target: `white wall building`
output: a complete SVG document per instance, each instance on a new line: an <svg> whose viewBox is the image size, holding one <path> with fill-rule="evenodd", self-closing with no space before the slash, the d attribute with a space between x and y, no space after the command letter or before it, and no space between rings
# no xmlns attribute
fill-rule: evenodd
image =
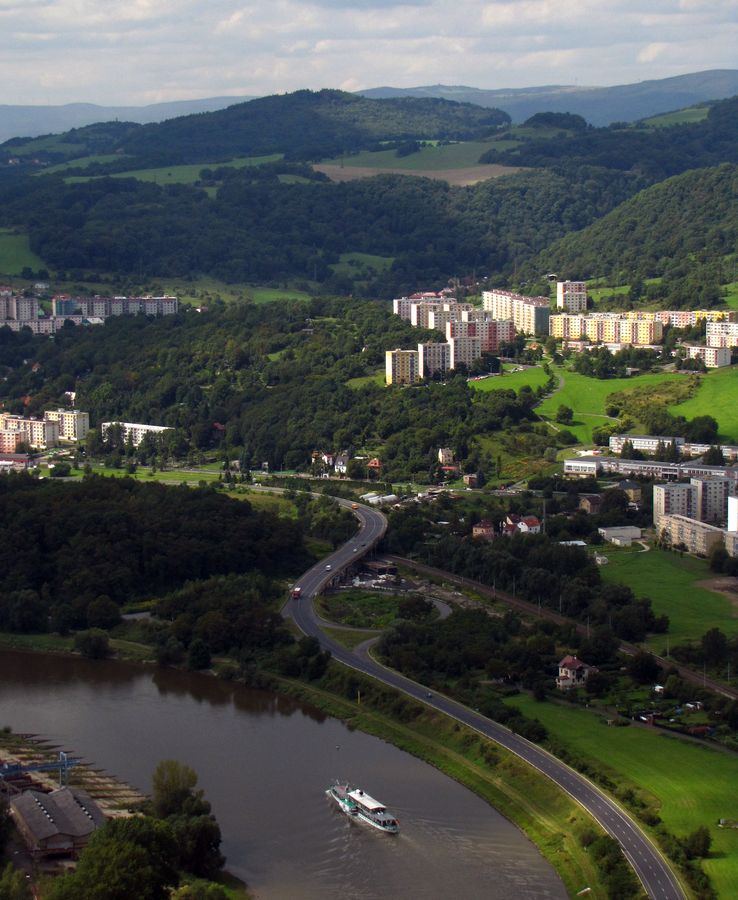
<svg viewBox="0 0 738 900"><path fill-rule="evenodd" d="M557 283L556 305L558 309L571 313L582 313L587 311L587 290L585 282L577 281L565 281Z"/></svg>
<svg viewBox="0 0 738 900"><path fill-rule="evenodd" d="M133 446L138 446L146 434L151 434L156 436L174 429L166 426L149 425L137 423L113 422L101 422L101 435L104 440L111 425L120 425L122 428L122 435L124 443L131 439Z"/></svg>

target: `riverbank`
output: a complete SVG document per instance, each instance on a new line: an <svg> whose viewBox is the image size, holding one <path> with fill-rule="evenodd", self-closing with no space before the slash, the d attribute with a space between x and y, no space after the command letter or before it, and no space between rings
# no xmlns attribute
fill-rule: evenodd
<svg viewBox="0 0 738 900"><path fill-rule="evenodd" d="M597 865L585 845L591 836L604 834L591 818L572 800L544 777L512 755L452 720L421 707L419 716L404 722L409 702L395 695L394 711L378 711L363 703L352 703L330 688L300 681L266 675L264 686L311 705L354 728L380 738L436 768L463 785L490 804L524 832L556 870L571 895L589 886L594 897L608 896ZM34 649L48 652L52 642L54 652L71 655L71 639L66 649L61 642L69 640L47 641L41 635L38 642L15 639L22 636L0 634L0 646L28 649L34 643L41 644ZM234 900L245 900L248 894L232 894ZM233 665L227 663L228 677L233 676ZM131 661L140 663L141 655L137 652Z"/></svg>
<svg viewBox="0 0 738 900"><path fill-rule="evenodd" d="M352 727L382 739L438 769L479 796L524 832L555 869L572 896L585 889L593 899L613 896L593 855L588 849L594 839L605 834L598 824L572 799L544 776L512 754L463 725L420 705L401 698L394 704L395 715L372 708L359 696L356 702L348 701L336 691L308 683L280 678L274 680L270 687L316 707ZM628 896L639 896L637 890Z"/></svg>

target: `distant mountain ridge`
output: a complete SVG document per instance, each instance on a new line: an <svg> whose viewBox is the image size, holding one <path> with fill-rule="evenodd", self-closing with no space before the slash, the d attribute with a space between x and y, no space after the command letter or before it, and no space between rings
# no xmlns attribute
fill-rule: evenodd
<svg viewBox="0 0 738 900"><path fill-rule="evenodd" d="M181 116L219 110L254 98L250 96L237 97L216 97L203 99L165 102L141 106L106 106L89 103L73 103L57 106L53 105L35 106L0 104L0 142L16 137L36 137L44 134L59 133L97 123L115 120L140 124L154 123Z"/></svg>
<svg viewBox="0 0 738 900"><path fill-rule="evenodd" d="M485 90L472 87L439 85L409 88L380 87L360 92L371 99L407 96L422 97L436 97L498 108L508 113L516 125L538 112L568 112L580 115L593 125L604 126L618 121L629 122L709 101L724 99L738 94L738 70L722 69L688 74L662 79L609 87L560 85L514 89Z"/></svg>
<svg viewBox="0 0 738 900"><path fill-rule="evenodd" d="M738 93L738 70L724 69L694 73L663 79L609 87L566 85L552 85L521 88L483 89L467 86L434 85L409 88L379 87L357 92L361 96L374 99L409 97L439 98L504 110L518 124L538 112L570 112L579 114L592 124L600 126L616 121L628 122L708 101L724 99ZM144 124L156 123L187 115L220 110L255 99L252 95L166 102L142 106L107 106L85 103L40 106L0 104L0 143L14 137L35 137L43 134L58 133L96 123L115 120Z"/></svg>

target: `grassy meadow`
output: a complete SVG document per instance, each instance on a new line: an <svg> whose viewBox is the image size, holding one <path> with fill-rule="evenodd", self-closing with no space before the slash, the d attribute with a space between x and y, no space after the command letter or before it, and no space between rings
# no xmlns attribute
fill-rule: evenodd
<svg viewBox="0 0 738 900"><path fill-rule="evenodd" d="M491 147L490 142L472 141L443 145L425 146L417 152L403 157L398 156L395 150L365 151L332 159L323 160L323 164L351 167L389 168L407 170L408 172L441 170L476 166L481 155Z"/></svg>
<svg viewBox="0 0 738 900"><path fill-rule="evenodd" d="M718 895L725 898L738 896L738 830L717 828L718 818L735 818L735 805L728 787L738 780L738 756L665 735L656 730L638 727L607 727L603 718L586 710L547 702L539 703L526 694L510 698L509 704L519 708L524 714L539 719L560 743L593 760L597 766L610 768L613 780L630 782L656 798L660 805L659 814L667 828L678 836L684 836L700 825L708 825L713 841L712 857L702 864L712 879Z"/></svg>
<svg viewBox="0 0 738 900"><path fill-rule="evenodd" d="M702 121L707 117L710 107L707 105L703 106L696 106L658 115L642 120L641 124L650 127L670 127L675 125L690 124Z"/></svg>
<svg viewBox="0 0 738 900"><path fill-rule="evenodd" d="M45 268L45 264L41 258L31 251L27 234L10 229L0 229L0 273L12 276L20 275L23 269L27 267L33 270Z"/></svg>
<svg viewBox="0 0 738 900"><path fill-rule="evenodd" d="M592 429L614 421L605 415L606 397L615 392L645 386L653 386L683 379L683 375L651 373L628 378L599 379L591 378L559 368L555 370L563 382L562 388L544 400L536 410L544 418L554 421L559 405L569 406L574 412L574 423L566 428L573 433L581 443L592 443Z"/></svg>
<svg viewBox="0 0 738 900"><path fill-rule="evenodd" d="M695 396L682 403L670 407L669 411L676 415L682 415L689 419L702 415L712 415L718 422L720 437L727 443L738 443L738 369L734 367L725 367L711 372L702 378L701 385Z"/></svg>
<svg viewBox="0 0 738 900"><path fill-rule="evenodd" d="M113 174L109 176L70 176L64 180L69 184L86 182L96 178L104 177L123 178L133 178L145 182L153 182L161 185L180 184L193 184L199 180L201 170L205 168L217 169L222 167L235 168L242 168L248 166L256 166L280 160L283 154L272 154L263 156L238 158L221 163L214 163L207 165L202 163L130 170Z"/></svg>
<svg viewBox="0 0 738 900"><path fill-rule="evenodd" d="M670 622L668 637L671 646L690 641L697 641L709 628L718 627L729 636L738 635L738 594L734 603L722 594L699 586L699 582L713 577L706 560L654 548L648 552L639 552L641 548L622 550L607 548L602 551L610 562L599 569L604 581L627 584L638 596L650 596L655 614L669 616ZM647 642L649 648L661 654L666 646L666 635L652 635Z"/></svg>
<svg viewBox="0 0 738 900"><path fill-rule="evenodd" d="M548 378L542 367L534 366L517 372L511 371L470 382L470 386L477 390L484 391L507 390L511 389L516 391L527 385L534 389L545 384Z"/></svg>

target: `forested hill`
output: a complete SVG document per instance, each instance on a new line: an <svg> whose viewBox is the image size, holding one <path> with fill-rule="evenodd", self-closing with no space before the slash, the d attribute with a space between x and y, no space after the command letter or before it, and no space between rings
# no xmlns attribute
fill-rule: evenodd
<svg viewBox="0 0 738 900"><path fill-rule="evenodd" d="M283 183L279 175L296 171L282 163L229 171L213 199L200 189L182 185L163 187L130 179L98 179L80 184L65 184L58 175L27 179L26 184L0 186L0 222L28 230L32 249L51 267L81 280L100 272L149 276L213 275L223 280L262 283L285 278L324 283L326 289L338 293L365 293L389 297L397 291L417 289L418 283L442 283L455 273L484 269L491 274L509 271L570 230L583 228L634 193L640 183L627 173L585 169L564 175L538 171L486 182L469 189L450 188L446 183L423 178L387 175L340 184L321 182L305 167L299 183ZM386 257L391 267L360 286L332 271L342 254L365 253Z"/></svg>
<svg viewBox="0 0 738 900"><path fill-rule="evenodd" d="M539 167L563 167L570 170L586 165L635 172L654 182L692 168L715 165L721 162L738 162L738 96L713 105L704 121L659 129L649 129L638 126L591 129L585 133L553 140L532 140L502 154L491 152L484 155L480 161Z"/></svg>
<svg viewBox="0 0 738 900"><path fill-rule="evenodd" d="M286 95L262 98L215 112L178 118L160 124L145 126L132 134L122 148L127 152L140 155L172 153L172 161L193 162L222 160L235 155L257 155L281 152L294 159L315 159L365 147L384 140L427 139L469 139L483 135L510 121L506 113L469 104L433 98L403 98L387 100L374 100L335 90L310 91L305 90Z"/></svg>
<svg viewBox="0 0 738 900"><path fill-rule="evenodd" d="M569 278L591 277L594 273L610 278L610 283L617 283L619 273L627 273L632 280L677 274L674 268L689 269L695 276L695 284L690 287L693 302L700 302L701 283L726 281L716 272L706 279L701 267L712 265L735 250L738 239L738 165L724 164L713 168L690 171L649 187L585 229L567 235L541 254L531 268L531 272L555 271ZM672 289L672 298L678 300Z"/></svg>
<svg viewBox="0 0 738 900"><path fill-rule="evenodd" d="M462 140L479 138L510 122L508 114L498 110L436 98L406 98L375 100L336 90L304 91L272 96L233 105L223 110L178 117L161 123L138 126L129 123L123 133L104 125L78 129L51 142L12 140L0 147L10 153L21 152L25 143L34 147L34 156L52 162L101 152L123 154L136 165L219 162L235 157L282 154L291 159L316 159L380 145L384 141L399 141L415 139ZM90 146L87 140L95 128L109 131L105 146Z"/></svg>
<svg viewBox="0 0 738 900"><path fill-rule="evenodd" d="M60 484L19 475L0 479L0 628L13 631L46 630L50 609L66 605L73 623L83 624L91 604L120 605L135 599L147 599L191 581L229 573L252 574L266 585L268 578L297 573L311 561L297 524L253 509L247 501L235 502L208 489L193 490L125 479L86 478L82 483Z"/></svg>

